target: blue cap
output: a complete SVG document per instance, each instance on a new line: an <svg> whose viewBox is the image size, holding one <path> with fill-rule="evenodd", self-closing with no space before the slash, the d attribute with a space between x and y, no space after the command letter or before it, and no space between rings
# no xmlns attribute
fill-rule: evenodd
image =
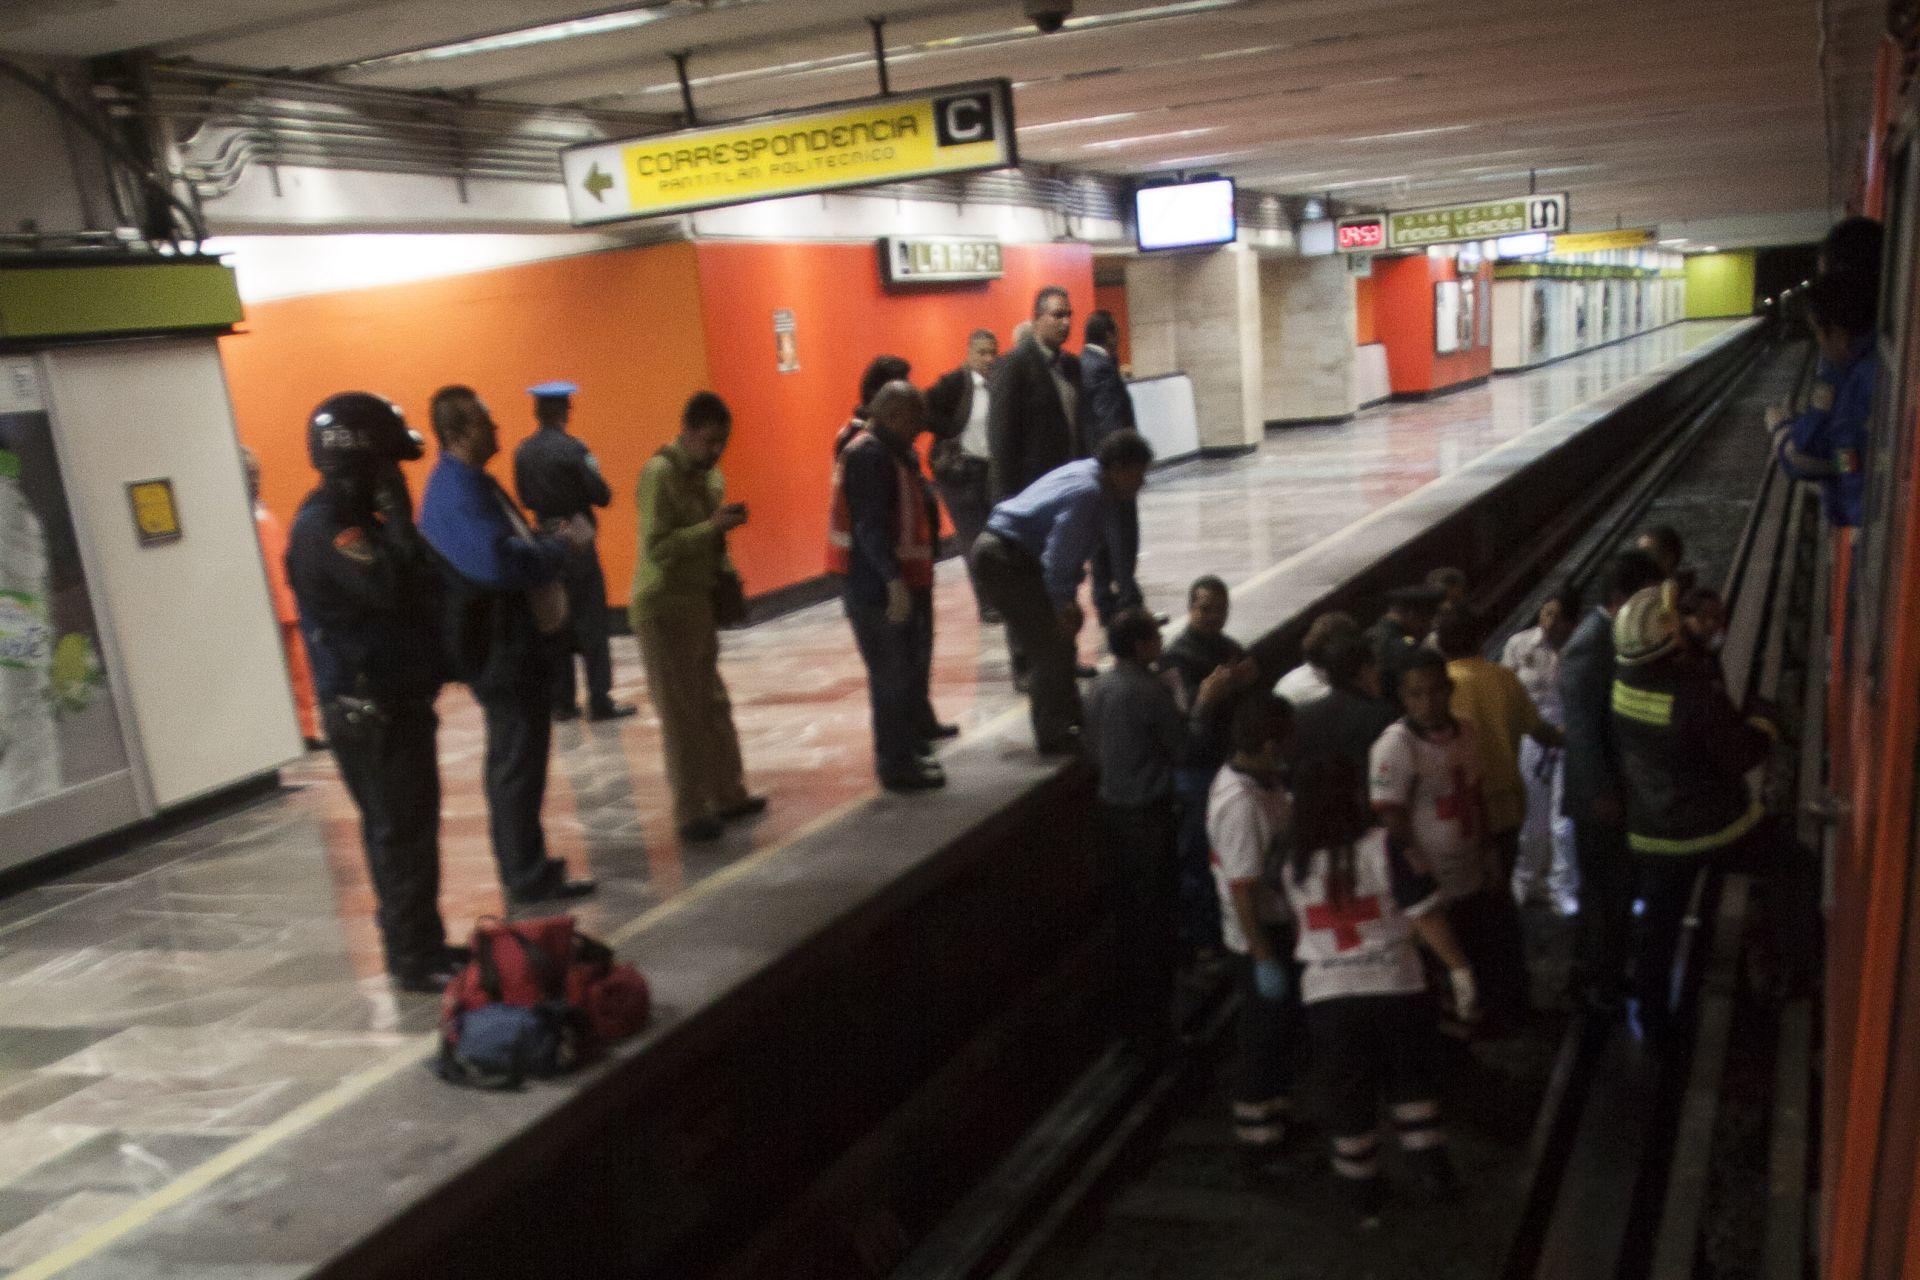
<svg viewBox="0 0 1920 1280"><path fill-rule="evenodd" d="M570 397L579 390L576 384L561 379L542 383L528 388L528 392L536 399Z"/></svg>

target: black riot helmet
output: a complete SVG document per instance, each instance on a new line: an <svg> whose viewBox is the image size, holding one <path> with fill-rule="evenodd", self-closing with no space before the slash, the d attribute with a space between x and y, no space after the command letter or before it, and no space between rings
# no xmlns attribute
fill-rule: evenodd
<svg viewBox="0 0 1920 1280"><path fill-rule="evenodd" d="M315 408L308 422L309 458L323 476L368 475L389 464L421 458L424 452L424 439L407 426L399 407L383 397L359 391L334 394Z"/></svg>

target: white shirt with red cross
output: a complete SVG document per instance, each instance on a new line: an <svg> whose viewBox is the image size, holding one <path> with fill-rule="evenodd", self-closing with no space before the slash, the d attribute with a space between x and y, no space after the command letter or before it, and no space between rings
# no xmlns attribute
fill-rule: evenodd
<svg viewBox="0 0 1920 1280"><path fill-rule="evenodd" d="M1336 903L1331 890L1331 857L1327 850L1315 851L1305 874L1297 880L1290 871L1283 878L1287 901L1297 925L1296 959L1302 964L1301 992L1304 1003L1343 997L1416 994L1425 989L1425 979L1412 936L1411 919L1434 909L1441 901L1430 880L1414 878L1403 871L1397 895L1384 829L1374 827L1353 846L1351 891ZM1410 890L1421 897L1407 907L1399 906Z"/></svg>
<svg viewBox="0 0 1920 1280"><path fill-rule="evenodd" d="M1395 805L1408 809L1416 848L1411 859L1417 867L1423 864L1440 884L1442 896L1449 901L1473 895L1484 886L1484 866L1481 850L1486 837L1482 793L1482 773L1471 727L1457 721L1450 730L1423 732L1404 719L1388 727L1372 746L1370 758L1370 797L1374 806Z"/></svg>
<svg viewBox="0 0 1920 1280"><path fill-rule="evenodd" d="M1263 919L1285 920L1284 906L1265 878L1267 863L1277 841L1291 827L1291 797L1283 787L1268 784L1230 765L1220 769L1210 790L1207 817L1210 859L1222 912L1222 941L1228 950L1244 956L1250 948L1233 903L1232 888L1236 885L1253 885Z"/></svg>

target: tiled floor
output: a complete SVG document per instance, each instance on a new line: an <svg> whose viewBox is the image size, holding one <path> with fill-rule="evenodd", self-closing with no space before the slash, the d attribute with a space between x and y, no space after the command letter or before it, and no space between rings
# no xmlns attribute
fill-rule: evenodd
<svg viewBox="0 0 1920 1280"><path fill-rule="evenodd" d="M32 1264L433 1026L436 1001L393 994L381 975L353 809L324 754L287 771L285 792L197 828L143 843L89 870L0 901L0 1275ZM560 726L546 819L553 850L603 886L577 913L589 932L631 934L635 920L720 868L783 839L872 788L864 678L836 605L827 603L726 638L725 660L752 784L774 797L767 818L707 848L681 850L671 832L655 722L649 713L614 726ZM1187 464L1156 476L1142 500L1142 582L1153 605L1177 614L1186 582L1209 571L1237 583L1556 415L1694 349L1725 326L1685 325L1434 401L1373 409L1350 423L1277 432L1251 457ZM482 745L477 711L462 689L442 697L444 914L457 937L475 917L501 911L477 782ZM959 563L940 565L935 700L942 714L971 728L1015 707L1000 632L977 626ZM629 639L615 640L617 694L647 706L637 652Z"/></svg>

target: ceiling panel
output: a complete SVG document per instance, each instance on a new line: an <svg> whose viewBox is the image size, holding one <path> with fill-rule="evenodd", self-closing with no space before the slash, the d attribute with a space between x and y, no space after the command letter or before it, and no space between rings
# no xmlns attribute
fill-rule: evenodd
<svg viewBox="0 0 1920 1280"><path fill-rule="evenodd" d="M670 53L688 50L697 106L707 119L749 114L874 93L867 14L884 6L893 83L900 89L999 75L1015 80L1023 157L1122 174L1217 168L1259 188L1398 204L1509 192L1535 169L1542 189L1571 189L1579 226L1817 208L1833 203L1862 135L1882 6L1877 0L1538 0L1080 0L1070 29L1053 37L1032 33L1012 0L661 0L625 29L440 60L367 60L543 23L607 13L603 0L0 0L0 48L83 57L130 49L266 70L297 69L384 88L451 90L532 103L668 113L680 104Z"/></svg>

